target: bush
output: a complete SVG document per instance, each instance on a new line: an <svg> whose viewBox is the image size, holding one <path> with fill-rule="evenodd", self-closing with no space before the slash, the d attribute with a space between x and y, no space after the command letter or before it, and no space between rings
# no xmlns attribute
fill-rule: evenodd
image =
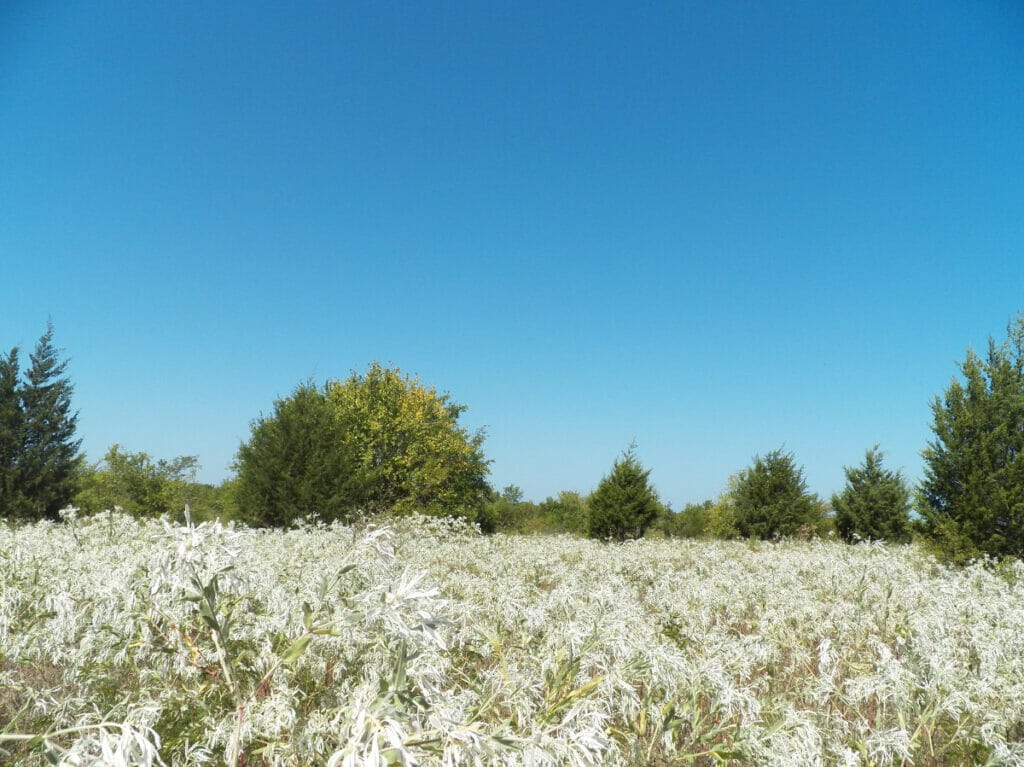
<svg viewBox="0 0 1024 767"><path fill-rule="evenodd" d="M541 520L543 529L548 532L586 534L588 527L588 501L579 492L569 491L560 491L556 497L550 497L546 499L537 506L536 514Z"/></svg>
<svg viewBox="0 0 1024 767"><path fill-rule="evenodd" d="M477 517L477 522L482 532L491 533L499 531L508 532L521 532L522 525L525 509L529 504L523 502L521 489L514 485L508 485L500 492L491 489L487 499Z"/></svg>
<svg viewBox="0 0 1024 767"><path fill-rule="evenodd" d="M707 520L707 513L713 504L709 499L702 504L688 503L678 512L674 512L664 506L651 528L668 537L697 538L704 536Z"/></svg>
<svg viewBox="0 0 1024 767"><path fill-rule="evenodd" d="M739 535L736 523L736 519L731 496L723 495L707 509L704 528L704 537L715 539L732 539Z"/></svg>
<svg viewBox="0 0 1024 767"><path fill-rule="evenodd" d="M478 519L478 524L483 532L499 531L509 533L559 533L582 534L587 531L587 501L579 493L572 491L560 491L556 497L549 497L539 504L523 500L521 489L511 484L499 492L492 491Z"/></svg>

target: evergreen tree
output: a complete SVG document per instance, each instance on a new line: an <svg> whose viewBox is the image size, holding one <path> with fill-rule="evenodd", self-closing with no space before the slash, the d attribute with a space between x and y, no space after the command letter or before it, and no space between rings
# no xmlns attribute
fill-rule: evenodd
<svg viewBox="0 0 1024 767"><path fill-rule="evenodd" d="M587 502L588 517L587 532L590 538L621 540L640 538L657 517L661 507L656 494L649 481L650 470L645 470L635 455L635 446L631 446L613 465L611 472L605 476Z"/></svg>
<svg viewBox="0 0 1024 767"><path fill-rule="evenodd" d="M795 463L793 454L777 449L763 457L755 456L753 465L740 473L732 494L732 507L736 529L741 536L768 539L814 532L821 523L822 516L821 507L817 497L807 491L802 470Z"/></svg>
<svg viewBox="0 0 1024 767"><path fill-rule="evenodd" d="M0 516L7 516L14 507L17 490L16 473L22 449L24 416L21 408L19 356L18 348L13 348L6 357L0 357Z"/></svg>
<svg viewBox="0 0 1024 767"><path fill-rule="evenodd" d="M70 504L75 494L81 459L79 450L81 441L74 439L78 414L71 410L72 385L66 376L67 361L61 361L53 342L53 326L49 324L30 357L31 364L26 374L26 380L19 391L23 416L21 448L15 472L16 491L11 510L11 516L32 520L46 519L57 520L59 510Z"/></svg>
<svg viewBox="0 0 1024 767"><path fill-rule="evenodd" d="M356 466L354 456L344 448L344 428L336 417L325 392L310 383L299 385L290 397L275 401L273 415L262 416L253 423L250 440L239 448L236 463L238 474L235 495L240 519L254 525L265 526L286 526L306 516L316 514L326 521L343 520L358 506L361 495L356 480Z"/></svg>
<svg viewBox="0 0 1024 767"><path fill-rule="evenodd" d="M925 533L948 559L961 562L983 555L1024 557L1024 311L1008 327L1006 341L997 345L990 337L987 355L983 358L970 350L960 368L964 381L953 379L943 398L936 397L932 405L934 438L923 452L926 471L920 494Z"/></svg>
<svg viewBox="0 0 1024 767"><path fill-rule="evenodd" d="M857 538L895 542L906 542L909 538L910 493L901 474L884 468L882 464L884 456L877 445L867 451L862 465L854 468L844 467L846 485L841 494L833 495L832 504L835 514L835 525L838 533L844 540L851 541Z"/></svg>

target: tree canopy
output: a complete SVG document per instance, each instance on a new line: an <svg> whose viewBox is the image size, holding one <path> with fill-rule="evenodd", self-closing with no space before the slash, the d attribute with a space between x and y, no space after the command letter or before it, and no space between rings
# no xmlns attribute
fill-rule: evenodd
<svg viewBox="0 0 1024 767"><path fill-rule="evenodd" d="M611 472L603 478L587 503L588 516L587 533L592 538L610 539L619 541L641 537L656 518L661 508L657 496L649 480L650 470L644 469L635 453L635 447L631 446L614 462Z"/></svg>
<svg viewBox="0 0 1024 767"><path fill-rule="evenodd" d="M71 408L72 385L66 374L67 360L62 361L53 341L53 325L49 324L30 356L30 365L23 377L20 372L19 351L16 347L0 360L0 515L24 520L57 519L59 510L70 504L75 492L81 460L80 441L75 439L78 415Z"/></svg>
<svg viewBox="0 0 1024 767"><path fill-rule="evenodd" d="M1024 312L1007 327L1007 338L999 345L990 337L986 356L982 357L970 349L959 367L964 380L953 379L942 397L936 397L932 404L934 438L922 453L925 463L925 476L921 486L921 507L926 534L950 560L963 561L983 555L1024 556Z"/></svg>
<svg viewBox="0 0 1024 767"><path fill-rule="evenodd" d="M305 515L316 514L325 519L346 519L356 512L419 512L476 518L489 492L486 480L489 463L482 453L483 432L470 433L457 422L466 408L400 371L373 363L365 375L354 373L344 381L327 381L322 388L306 382L290 396L275 402L274 413L254 421L250 440L240 447L237 458L238 479L236 497L242 518L256 524L285 525Z"/></svg>
<svg viewBox="0 0 1024 767"><path fill-rule="evenodd" d="M780 447L763 457L755 456L753 464L739 474L732 492L732 507L736 529L741 536L768 539L813 532L821 522L822 515L820 503L816 496L808 492L801 468L796 465L793 454L784 452Z"/></svg>
<svg viewBox="0 0 1024 767"><path fill-rule="evenodd" d="M831 497L837 533L845 540L851 541L857 538L868 540L884 540L892 542L906 542L909 538L910 492L901 474L884 468L883 464L884 454L877 445L866 451L864 462L859 467L844 467L846 484L842 492Z"/></svg>
<svg viewBox="0 0 1024 767"><path fill-rule="evenodd" d="M346 381L328 383L326 394L341 430L341 443L355 461L361 486L360 501L369 511L425 511L429 513L461 515L479 509L488 496L486 479L490 466L482 451L484 436L482 431L471 434L457 422L467 408L398 369L386 368L375 361L364 375L353 373Z"/></svg>
<svg viewBox="0 0 1024 767"><path fill-rule="evenodd" d="M83 473L80 488L74 503L86 514L119 508L136 516L153 517L161 514L182 512L191 499L189 491L193 485L199 464L196 456L180 456L170 460L154 459L146 453L125 451L117 443L110 447L102 460Z"/></svg>

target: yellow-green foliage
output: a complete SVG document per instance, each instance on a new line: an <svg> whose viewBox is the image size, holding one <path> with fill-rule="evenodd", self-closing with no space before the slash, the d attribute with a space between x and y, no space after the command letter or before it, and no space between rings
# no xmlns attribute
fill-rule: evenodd
<svg viewBox="0 0 1024 767"><path fill-rule="evenodd" d="M364 376L353 373L345 382L330 382L327 387L327 396L344 428L343 444L350 452L363 475L364 503L371 510L459 512L480 507L486 491L487 462L482 455L483 433L471 434L456 422L466 407L451 402L448 394L444 394L395 368L385 368L375 361Z"/></svg>
<svg viewBox="0 0 1024 767"><path fill-rule="evenodd" d="M235 494L241 519L260 526L286 526L313 514L326 521L355 518L365 513L406 513L413 511L477 519L487 493L488 462L482 454L483 433L471 434L457 422L465 407L401 371L373 363L364 375L354 373L345 381L328 381L322 388L309 383L298 386L291 396L275 401L274 412L253 422L251 439L240 447L237 460L238 486Z"/></svg>
<svg viewBox="0 0 1024 767"><path fill-rule="evenodd" d="M79 491L75 498L75 505L87 515L117 508L137 516L157 516L161 514L181 512L192 499L191 489L198 466L197 458L193 456L180 456L170 460L154 459L146 453L125 451L117 443L109 448L102 461L82 472Z"/></svg>
<svg viewBox="0 0 1024 767"><path fill-rule="evenodd" d="M706 512L704 532L707 537L721 539L733 538L738 536L735 519L729 498L723 494Z"/></svg>

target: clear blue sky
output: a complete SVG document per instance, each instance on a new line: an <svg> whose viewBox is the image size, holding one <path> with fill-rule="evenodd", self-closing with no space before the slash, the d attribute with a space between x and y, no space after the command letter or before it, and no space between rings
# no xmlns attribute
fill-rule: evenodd
<svg viewBox="0 0 1024 767"><path fill-rule="evenodd" d="M84 448L94 461L113 443L162 458L198 454L206 482L222 480L252 420L304 379L341 378L377 359L419 375L470 407L464 423L485 428L494 485L516 484L538 501L562 489L591 490L633 439L663 498L675 506L713 496L754 456L784 445L804 468L811 489L827 496L843 486L843 470L876 442L912 480L921 476L920 451L930 436L930 400L947 386L969 346L980 347L1024 306L1024 8L1017 2L398 3L80 3L35 1L0 4L0 346L30 349L50 318L69 358Z"/></svg>

